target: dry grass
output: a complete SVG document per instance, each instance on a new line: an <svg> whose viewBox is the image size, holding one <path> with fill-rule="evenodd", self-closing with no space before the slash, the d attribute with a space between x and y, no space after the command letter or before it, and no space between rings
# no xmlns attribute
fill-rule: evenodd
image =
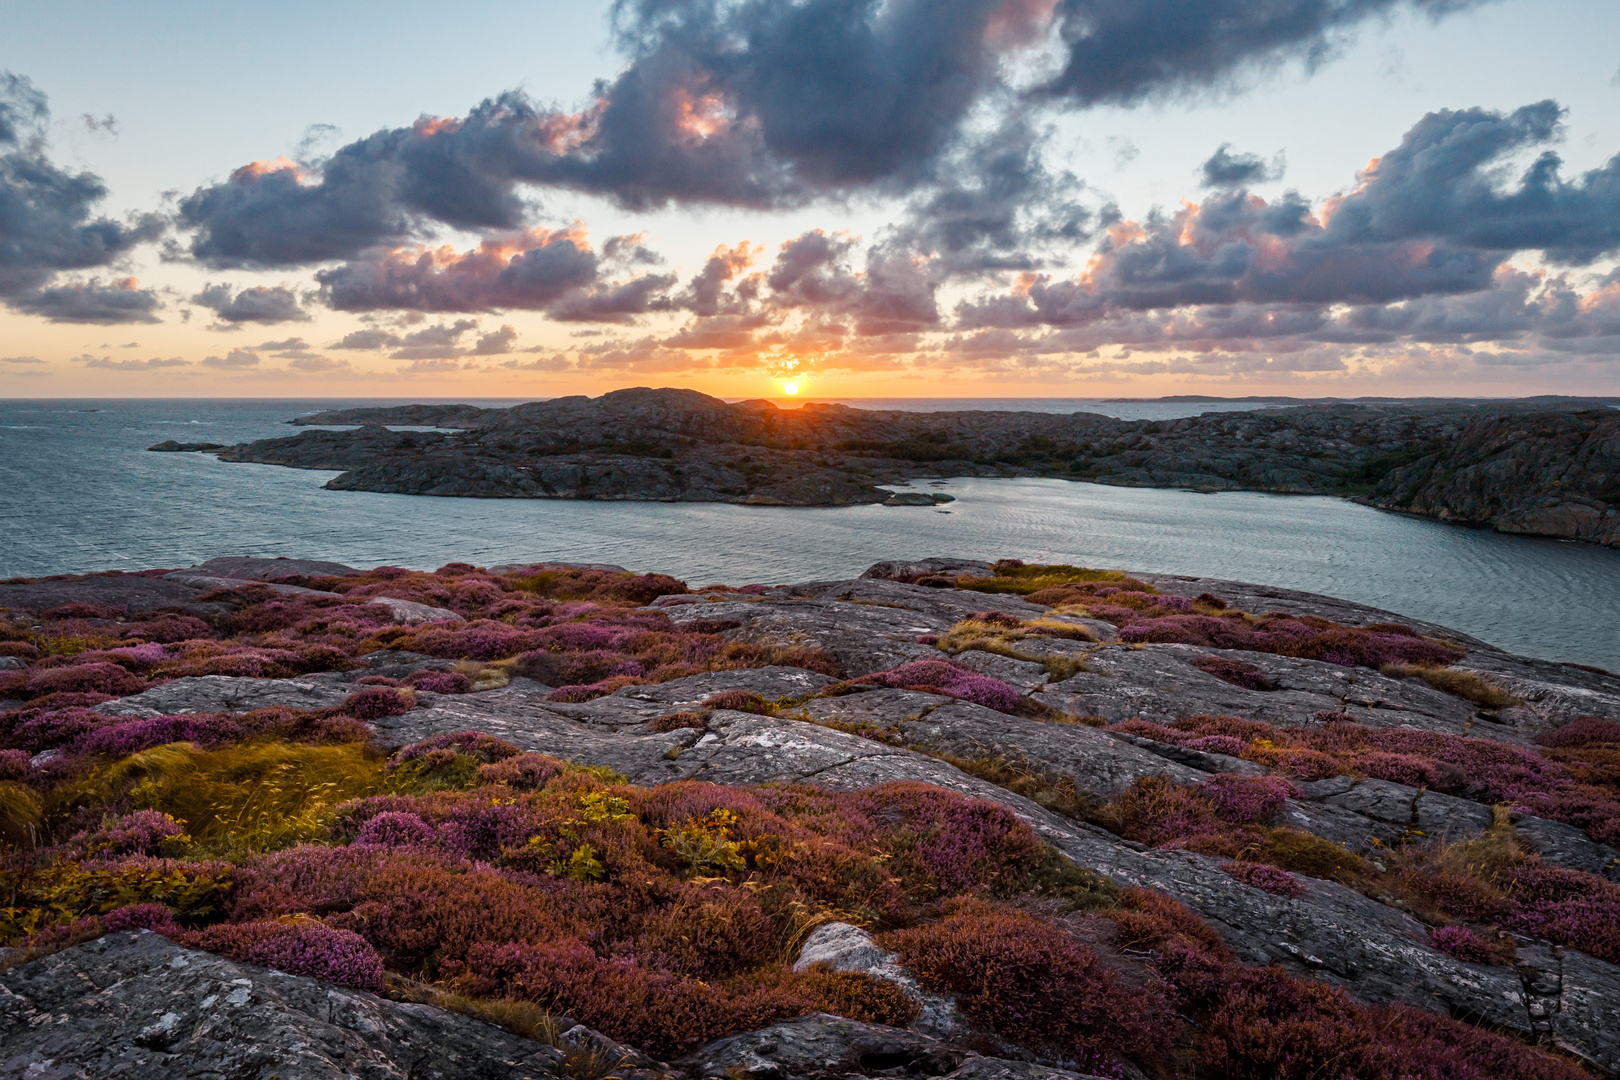
<svg viewBox="0 0 1620 1080"><path fill-rule="evenodd" d="M396 786L380 757L358 744L319 746L275 742L240 745L206 752L187 742L151 748L100 769L84 780L53 791L47 816L56 820L83 806L114 805L127 796L132 807L166 812L187 828L198 854L230 858L287 847L323 837L330 811L345 800L383 793Z"/></svg>
<svg viewBox="0 0 1620 1080"><path fill-rule="evenodd" d="M971 650L986 652L1025 662L1039 663L1045 667L1049 681L1063 681L1087 669L1081 656L1043 655L1017 648L1014 643L1033 637L1043 637L1095 642L1095 637L1087 628L1058 620L1045 618L1013 625L984 621L970 618L956 623L937 639L935 647L952 656Z"/></svg>
<svg viewBox="0 0 1620 1080"><path fill-rule="evenodd" d="M1450 667L1423 666L1408 664L1385 664L1380 669L1381 673L1392 678L1420 678L1434 688L1461 698L1481 707L1496 709L1525 704L1523 700L1498 684L1472 671Z"/></svg>
<svg viewBox="0 0 1620 1080"><path fill-rule="evenodd" d="M626 1062L626 1058L609 1055L589 1044L571 1044L562 1039L563 1031L556 1017L535 1003L512 998L482 998L450 992L420 980L389 976L388 996L398 1000L430 1005L500 1027L514 1034L550 1045L563 1053L563 1074L573 1080L617 1080Z"/></svg>

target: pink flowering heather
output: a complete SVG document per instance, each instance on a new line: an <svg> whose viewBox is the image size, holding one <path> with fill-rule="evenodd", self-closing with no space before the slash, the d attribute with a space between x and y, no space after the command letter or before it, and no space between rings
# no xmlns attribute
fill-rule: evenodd
<svg viewBox="0 0 1620 1080"><path fill-rule="evenodd" d="M1305 893L1305 887L1289 872L1267 864L1233 860L1221 868L1227 874L1242 883L1274 895L1291 897Z"/></svg>
<svg viewBox="0 0 1620 1080"><path fill-rule="evenodd" d="M401 811L387 811L370 818L360 829L353 842L358 845L377 845L389 847L431 846L436 840L435 830L418 814Z"/></svg>
<svg viewBox="0 0 1620 1080"><path fill-rule="evenodd" d="M1465 926L1455 925L1431 929L1429 943L1432 948L1467 963L1490 965L1502 963L1501 951L1490 941L1475 931Z"/></svg>
<svg viewBox="0 0 1620 1080"><path fill-rule="evenodd" d="M423 691L442 694L464 694L471 690L471 682L465 675L455 672L425 670L412 673L405 682L412 688Z"/></svg>
<svg viewBox="0 0 1620 1080"><path fill-rule="evenodd" d="M134 930L149 930L177 941L184 932L175 921L173 913L166 905L148 903L131 905L115 909L101 917L102 929L107 933Z"/></svg>
<svg viewBox="0 0 1620 1080"><path fill-rule="evenodd" d="M188 944L238 960L359 990L378 992L384 988L384 969L380 956L361 936L349 930L335 929L311 920L292 923L256 922L217 925L191 935Z"/></svg>
<svg viewBox="0 0 1620 1080"><path fill-rule="evenodd" d="M128 720L103 726L78 737L66 747L67 752L80 755L122 758L152 747L179 742L191 742L208 749L240 741L249 733L241 723L229 717L207 714L187 714Z"/></svg>
<svg viewBox="0 0 1620 1080"><path fill-rule="evenodd" d="M459 754L466 754L485 764L490 764L517 756L522 752L519 747L483 732L469 730L435 735L402 748L394 756L394 764L401 764L427 755L435 751L447 749Z"/></svg>
<svg viewBox="0 0 1620 1080"><path fill-rule="evenodd" d="M852 680L857 683L874 684L898 688L914 688L940 693L1004 712L1015 713L1025 706L1023 695L1019 689L998 679L971 671L942 660L921 660L911 662L885 672L874 673Z"/></svg>
<svg viewBox="0 0 1620 1080"><path fill-rule="evenodd" d="M1537 734L1535 740L1539 745L1550 748L1560 748L1584 746L1593 744L1610 743L1620 744L1620 721L1592 716L1583 716L1559 726L1548 728Z"/></svg>
<svg viewBox="0 0 1620 1080"><path fill-rule="evenodd" d="M1195 738L1182 743L1189 748L1209 753L1237 756L1241 755L1246 745L1244 741L1236 737L1225 735L1212 735Z"/></svg>
<svg viewBox="0 0 1620 1080"><path fill-rule="evenodd" d="M168 815L157 811L144 810L117 817L106 818L96 829L76 834L69 843L72 847L89 855L107 857L134 855L159 856L184 834L182 826Z"/></svg>
<svg viewBox="0 0 1620 1080"><path fill-rule="evenodd" d="M339 708L345 713L363 720L373 720L389 716L402 715L415 707L416 703L413 697L394 689L383 687L369 687L349 696Z"/></svg>
<svg viewBox="0 0 1620 1080"><path fill-rule="evenodd" d="M1213 805L1216 815L1223 820L1235 823L1266 823L1273 819L1288 798L1300 795L1300 790L1285 778L1273 776L1249 777L1228 773L1219 775L1199 786L1197 791Z"/></svg>

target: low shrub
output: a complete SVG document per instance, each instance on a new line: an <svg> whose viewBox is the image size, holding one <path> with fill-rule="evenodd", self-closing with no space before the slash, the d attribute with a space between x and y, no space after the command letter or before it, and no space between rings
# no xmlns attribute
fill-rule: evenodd
<svg viewBox="0 0 1620 1080"><path fill-rule="evenodd" d="M923 660L913 661L890 670L858 677L854 683L920 690L951 696L1003 712L1018 713L1027 707L1023 694L1018 688L995 678L970 671L945 661Z"/></svg>
<svg viewBox="0 0 1620 1080"><path fill-rule="evenodd" d="M363 938L349 930L334 929L310 918L288 922L268 921L217 925L188 936L185 944L246 962L359 990L381 993L384 986L384 967L380 957Z"/></svg>
<svg viewBox="0 0 1620 1080"><path fill-rule="evenodd" d="M965 1018L1016 1042L1051 1053L1090 1073L1116 1067L1119 1056L1153 1059L1176 1024L1168 1004L1147 986L1128 993L1117 975L1061 929L1023 912L998 908L980 901L960 901L943 919L928 925L886 934L878 940L930 991L953 995Z"/></svg>
<svg viewBox="0 0 1620 1080"><path fill-rule="evenodd" d="M1239 882L1275 895L1290 897L1303 894L1305 888L1290 873L1273 866L1262 863L1233 860L1222 866L1224 872Z"/></svg>
<svg viewBox="0 0 1620 1080"><path fill-rule="evenodd" d="M1544 729L1535 736L1535 742L1541 746L1549 748L1583 747L1598 744L1620 744L1620 721L1592 716L1581 716L1564 724Z"/></svg>

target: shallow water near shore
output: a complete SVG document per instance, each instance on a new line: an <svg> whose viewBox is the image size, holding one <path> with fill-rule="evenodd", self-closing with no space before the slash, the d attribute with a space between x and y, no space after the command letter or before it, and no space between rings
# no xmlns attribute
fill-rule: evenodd
<svg viewBox="0 0 1620 1080"><path fill-rule="evenodd" d="M0 577L184 566L225 554L327 558L364 567L386 563L428 569L456 560L484 564L548 559L611 563L674 574L694 584L776 582L847 577L882 559L936 555L1074 562L1092 566L1231 578L1334 595L1450 626L1517 653L1620 669L1620 551L1553 540L1507 536L1381 512L1333 498L1118 488L1069 481L962 479L917 486L954 495L945 508L754 508L715 504L447 499L323 490L333 473L220 462L205 454L147 454L145 447L162 440L228 443L297 433L283 421L302 413L364 401L0 401ZM1137 406L1076 401L1044 406L1052 411L1096 411L1135 418ZM1196 415L1210 405L1153 405L1163 416Z"/></svg>

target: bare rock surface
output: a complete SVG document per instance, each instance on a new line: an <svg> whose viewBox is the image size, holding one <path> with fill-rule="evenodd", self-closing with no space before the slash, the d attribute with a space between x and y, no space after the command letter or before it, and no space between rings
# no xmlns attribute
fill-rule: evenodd
<svg viewBox="0 0 1620 1080"><path fill-rule="evenodd" d="M562 1076L562 1054L550 1046L429 1006L395 1002L181 948L154 933L115 933L0 973L0 1075L38 1080L217 1080L224 1077L303 1080L357 1077L378 1080L532 1080Z"/></svg>
<svg viewBox="0 0 1620 1080"><path fill-rule="evenodd" d="M277 680L227 676L198 676L178 679L131 696L97 705L98 711L114 715L141 716L173 715L191 713L245 712L275 706L315 710L341 703L355 689L335 682L315 679L295 679Z"/></svg>
<svg viewBox="0 0 1620 1080"><path fill-rule="evenodd" d="M1079 1080L1082 1075L1025 1063L973 1056L916 1032L853 1021L819 1013L719 1040L675 1064L695 1077L735 1080L844 1080L848 1077L904 1076L919 1077L950 1077L954 1080L1072 1080Z"/></svg>
<svg viewBox="0 0 1620 1080"><path fill-rule="evenodd" d="M945 1038L962 1033L967 1027L952 998L927 992L907 970L896 962L897 957L879 947L871 935L863 929L846 922L830 922L817 927L806 939L793 966L793 971L802 972L818 966L841 972L861 972L896 984L921 1007L920 1016L911 1026L927 1034Z"/></svg>
<svg viewBox="0 0 1620 1080"><path fill-rule="evenodd" d="M180 582L139 575L108 574L78 576L0 584L0 607L39 612L70 603L87 603L126 609L134 615L170 609L202 617L220 614L229 609L225 604L201 601L199 591Z"/></svg>

